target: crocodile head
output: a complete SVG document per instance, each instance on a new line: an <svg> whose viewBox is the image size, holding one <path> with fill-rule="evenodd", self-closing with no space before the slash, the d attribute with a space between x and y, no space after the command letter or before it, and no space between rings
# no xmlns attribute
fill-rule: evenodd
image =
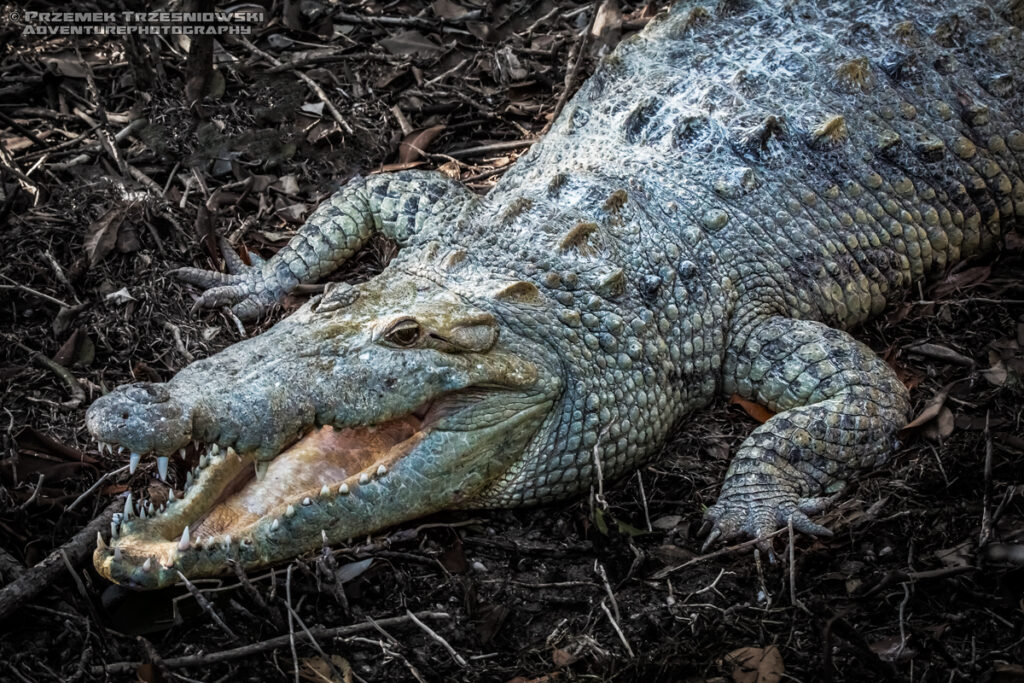
<svg viewBox="0 0 1024 683"><path fill-rule="evenodd" d="M93 559L100 574L116 582L138 588L156 588L175 582L179 576L200 577L224 573L231 559L250 569L290 558L328 543L336 543L445 508L474 506L488 489L499 485L536 442L564 384L553 358L545 357L544 344L530 343L506 320L521 298L524 283L490 289L484 296L470 296L446 285L442 278L405 272L394 265L372 280L357 286L336 285L266 332L188 366L165 384L131 384L99 398L88 410L87 427L101 444L131 451L133 460L155 456L162 475L176 453L199 463L188 472L181 492L159 508L127 500L124 514L114 520L110 545L100 540Z"/></svg>

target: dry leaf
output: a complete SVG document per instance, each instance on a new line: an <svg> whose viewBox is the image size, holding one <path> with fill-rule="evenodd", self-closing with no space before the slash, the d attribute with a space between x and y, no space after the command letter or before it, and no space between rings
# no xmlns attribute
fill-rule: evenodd
<svg viewBox="0 0 1024 683"><path fill-rule="evenodd" d="M652 521L651 526L654 528L662 530L669 530L674 528L680 524L682 520L681 515L665 515Z"/></svg>
<svg viewBox="0 0 1024 683"><path fill-rule="evenodd" d="M995 351L989 351L989 361L991 367L981 372L986 380L991 384L998 387L1004 386L1008 376L1008 372L1006 366L1003 362L1000 354Z"/></svg>
<svg viewBox="0 0 1024 683"><path fill-rule="evenodd" d="M361 560L344 564L337 569L335 573L335 577L338 582L342 584L349 582L361 575L374 563L372 558Z"/></svg>
<svg viewBox="0 0 1024 683"><path fill-rule="evenodd" d="M103 260L117 244L117 238L126 213L126 206L116 206L105 213L98 219L89 225L84 242L84 246L90 267L95 266Z"/></svg>
<svg viewBox="0 0 1024 683"><path fill-rule="evenodd" d="M785 667L780 653L777 647L773 645L765 648L744 647L733 651L724 657L726 664L732 666L731 677L735 683L778 683L785 672Z"/></svg>
<svg viewBox="0 0 1024 683"><path fill-rule="evenodd" d="M329 656L330 663L321 657L311 657L301 659L302 667L300 674L303 679L320 683L352 683L353 679L352 670L348 661L342 656L334 654Z"/></svg>
<svg viewBox="0 0 1024 683"><path fill-rule="evenodd" d="M933 397L933 398L924 408L919 415L904 427L902 431L906 431L920 426L928 422L938 416L948 396L949 390L952 385L947 385Z"/></svg>
<svg viewBox="0 0 1024 683"><path fill-rule="evenodd" d="M414 131L406 136L400 144L398 152L398 163L405 164L412 162L420 158L434 140L445 130L445 126L441 125L437 125L422 129Z"/></svg>
<svg viewBox="0 0 1024 683"><path fill-rule="evenodd" d="M970 268L954 273L936 284L932 288L932 295L936 298L941 298L946 295L966 287L982 283L988 279L991 273L991 266L977 266L979 267Z"/></svg>
<svg viewBox="0 0 1024 683"><path fill-rule="evenodd" d="M907 351L940 360L969 367L973 367L975 364L973 360L943 345L928 343L922 343L907 347Z"/></svg>
<svg viewBox="0 0 1024 683"><path fill-rule="evenodd" d="M599 54L604 50L610 50L619 42L621 35L622 17L617 0L604 0L597 11L591 31L593 38L591 49L592 54Z"/></svg>
<svg viewBox="0 0 1024 683"><path fill-rule="evenodd" d="M933 553L934 557L942 562L944 566L951 567L963 567L970 566L973 561L973 544L969 541L964 541L956 546L938 550Z"/></svg>
<svg viewBox="0 0 1024 683"><path fill-rule="evenodd" d="M938 443L949 436L954 430L955 424L955 420L954 416L947 406L943 406L934 420L929 422L922 431L922 436L926 439L933 442Z"/></svg>
<svg viewBox="0 0 1024 683"><path fill-rule="evenodd" d="M457 20L469 14L469 10L449 0L435 0L431 4L433 11L438 17L450 20Z"/></svg>
<svg viewBox="0 0 1024 683"><path fill-rule="evenodd" d="M730 403L740 405L748 415L762 424L768 421L775 413L757 403L745 399L737 394L733 394L730 398Z"/></svg>
<svg viewBox="0 0 1024 683"><path fill-rule="evenodd" d="M420 57L429 57L440 53L442 49L421 33L413 29L399 32L380 41L380 45L393 54L400 55L412 55Z"/></svg>
<svg viewBox="0 0 1024 683"><path fill-rule="evenodd" d="M556 667L561 668L568 666L578 660L578 656L563 648L556 648L552 653L552 659L553 663Z"/></svg>

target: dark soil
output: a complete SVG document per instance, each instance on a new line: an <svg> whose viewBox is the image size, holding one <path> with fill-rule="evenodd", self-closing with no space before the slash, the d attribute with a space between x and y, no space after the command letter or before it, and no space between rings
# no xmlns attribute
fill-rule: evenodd
<svg viewBox="0 0 1024 683"><path fill-rule="evenodd" d="M0 680L278 680L302 676L304 680L527 680L762 681L795 680L1024 681L1024 294L1022 241L1012 236L996 257L963 265L857 333L903 373L924 423L909 430L893 462L853 484L821 521L836 532L833 539L775 536L776 561L757 560L750 545L701 556L701 511L714 501L731 453L756 423L739 406L722 403L685 421L657 459L626 480L606 483L603 494L542 508L443 514L247 578L195 582L210 603L204 608L184 589L134 594L100 580L81 549L0 627ZM151 464L107 478L87 494L103 473L125 466L125 457L98 453L82 425L85 407L105 390L134 379L167 380L181 367L243 338L225 312L189 312L197 292L165 275L174 266L221 267L214 236L269 257L314 207L353 174L400 167L440 168L483 193L541 131L558 105L578 52L583 59L569 89L577 88L605 49L644 24L658 7L602 4L598 35L583 43L594 8L562 1L425 3L369 0L337 9L314 2L278 4L246 44L228 36L217 39L212 74L179 38L22 36L19 24L0 25L0 102L3 244L0 266L0 440L0 572L6 585L59 547L129 488L159 501L166 493ZM378 241L334 278L369 277L393 254L393 245ZM340 124L297 72L317 83L342 116ZM418 613L436 636L407 618ZM239 656L220 653L258 642ZM172 482L186 473L176 459Z"/></svg>

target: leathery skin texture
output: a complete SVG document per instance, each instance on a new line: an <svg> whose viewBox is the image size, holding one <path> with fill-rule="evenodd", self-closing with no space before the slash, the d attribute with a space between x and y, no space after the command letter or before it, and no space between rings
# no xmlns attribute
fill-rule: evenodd
<svg viewBox="0 0 1024 683"><path fill-rule="evenodd" d="M590 490L600 466L606 480L629 471L658 449L673 424L722 395L738 394L776 412L738 448L716 504L707 511L709 538L762 537L788 522L806 533L828 533L810 519L850 477L891 457L909 409L907 391L886 363L844 331L881 312L919 280L996 246L1002 233L1024 227L1024 10L1019 2L773 2L680 3L611 53L566 107L551 130L482 198L438 174L412 171L354 179L318 209L284 250L249 267L228 253L229 275L187 268L177 275L206 289L199 306L230 306L243 319L266 313L286 293L335 269L377 231L397 240L402 250L382 274L361 285L335 285L267 332L187 367L167 384L125 386L96 401L86 419L97 440L160 460L185 447L204 453L181 497L162 511L132 502L94 553L98 571L115 581L144 589L224 571L231 557L253 568L444 508L512 506L548 502Z"/></svg>

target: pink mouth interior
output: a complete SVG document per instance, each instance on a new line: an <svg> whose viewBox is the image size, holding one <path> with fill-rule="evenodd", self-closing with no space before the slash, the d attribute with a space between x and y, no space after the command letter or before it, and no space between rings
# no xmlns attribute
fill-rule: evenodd
<svg viewBox="0 0 1024 683"><path fill-rule="evenodd" d="M257 480L254 470L247 468L227 487L211 510L192 527L195 538L213 535L239 533L275 509L288 505L299 505L305 496L317 495L325 485L335 493L343 482L365 470L376 469L379 464L389 464L406 453L419 441L417 435L422 436L423 421L415 416L409 415L372 427L347 428L339 430L326 426L311 432L272 460L262 480Z"/></svg>

